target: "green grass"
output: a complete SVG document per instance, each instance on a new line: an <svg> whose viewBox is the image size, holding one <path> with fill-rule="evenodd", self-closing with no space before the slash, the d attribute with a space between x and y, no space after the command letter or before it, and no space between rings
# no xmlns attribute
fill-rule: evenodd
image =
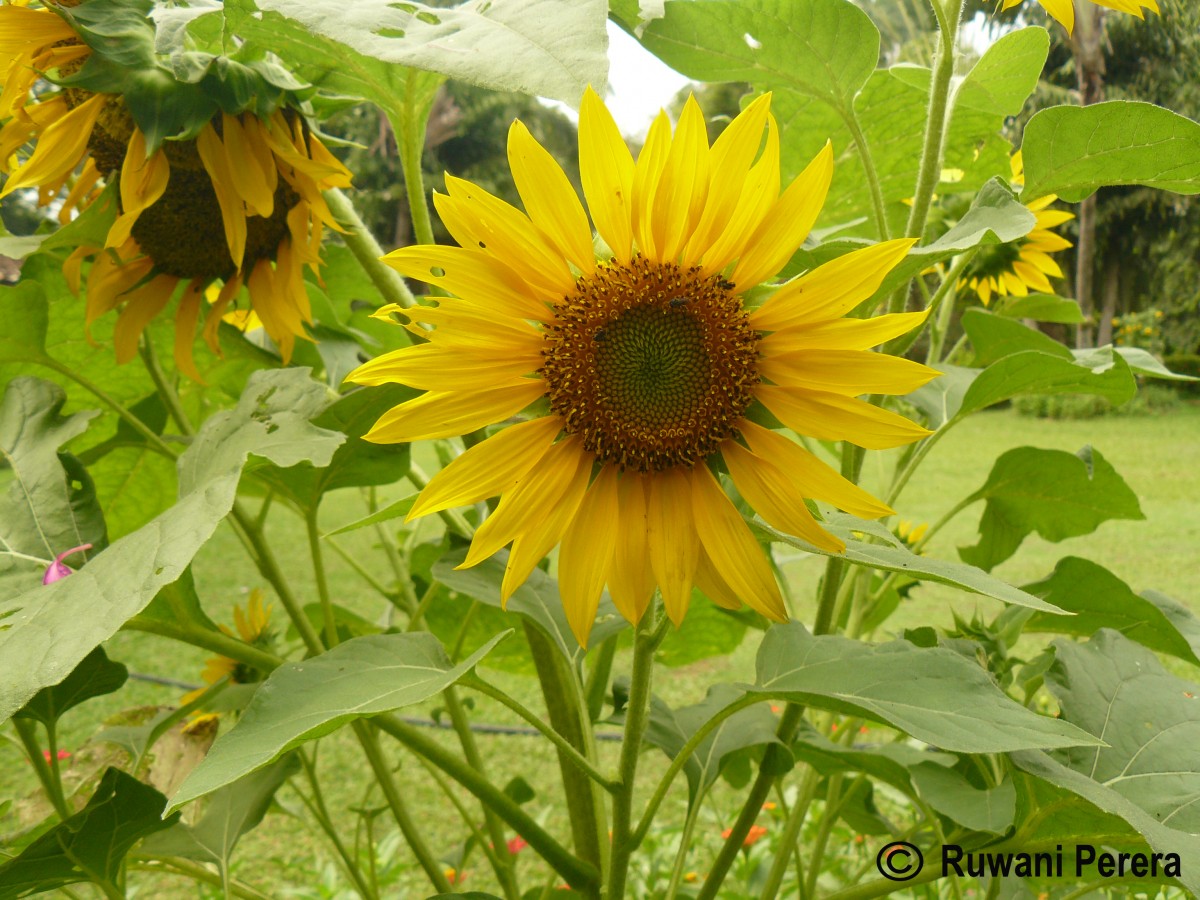
<svg viewBox="0 0 1200 900"><path fill-rule="evenodd" d="M1100 450L1140 497L1146 521L1108 521L1093 534L1053 544L1033 535L995 574L1018 585L1047 575L1061 556L1079 555L1103 564L1137 590L1155 588L1195 608L1200 605L1189 563L1200 543L1200 526L1194 512L1200 484L1194 449L1200 445L1200 407L1191 406L1164 416L1067 421L1022 418L1007 410L976 416L943 438L896 504L902 518L929 522L984 483L995 457L1009 448L1025 445L1074 451L1088 443ZM287 787L278 795L281 807L297 815L273 814L241 843L235 874L280 897L288 886L316 889L332 857L308 826L295 793ZM493 780L501 785L520 774L533 782L538 794L527 809L565 842L570 836L560 801L557 762L547 743L536 738L482 735L478 738ZM198 587L210 616L231 625L231 607L260 582L230 531L222 528L194 563ZM347 729L320 743L319 762L331 811L352 839L356 820L350 806L382 806L378 793L366 794L365 759ZM402 792L437 855L450 853L466 832L452 807L413 756L394 751ZM195 682L208 654L144 635L121 632L107 644L109 653L135 671ZM711 682L753 678L753 633L734 654L659 673L654 689L672 706L698 702ZM101 718L133 706L176 703L179 690L138 681L116 695L96 700L66 716L62 744L78 754L71 769L84 770L89 752L84 744ZM996 609L994 602L937 585L921 585L879 636L884 637L912 624L950 624L953 610L968 616L974 608ZM301 528L282 511L271 520L270 536L300 597L316 599ZM375 621L385 614L386 603L367 589L341 560L329 553L331 588L336 601ZM721 785L706 808L694 866L702 871L735 810L737 791ZM956 560L956 547L974 543L981 503L963 512L930 543L928 554ZM32 774L15 747L0 743L0 796L22 796L33 784ZM824 561L811 557L789 564L799 618L811 620L810 598ZM345 536L344 543L370 570L385 579L386 565L368 529ZM322 527L333 527L357 517L362 503L353 491L330 499L322 517ZM486 675L534 708L542 709L535 680L488 670ZM197 896L184 882L156 877L143 895L169 898ZM641 805L667 764L660 753L644 756ZM553 880L528 850L519 860L525 887ZM513 723L512 716L485 698L476 698L475 717L480 722ZM494 890L483 859L475 853L464 889ZM389 896L424 896L424 878L412 869ZM864 475L868 484L881 482L888 470L890 455L870 454ZM685 799L677 784L662 821L681 822ZM17 827L19 817L36 817L37 809L26 804L0 821L0 833ZM601 744L602 765L609 770L615 764L616 743ZM462 790L455 793L478 820L478 805ZM670 865L670 833L664 832L661 865ZM381 834L393 830L386 812L375 820ZM448 748L456 745L451 733L436 733ZM628 656L618 656L616 673L627 671ZM424 716L438 703L404 712ZM407 850L400 846L396 858L408 862Z"/></svg>

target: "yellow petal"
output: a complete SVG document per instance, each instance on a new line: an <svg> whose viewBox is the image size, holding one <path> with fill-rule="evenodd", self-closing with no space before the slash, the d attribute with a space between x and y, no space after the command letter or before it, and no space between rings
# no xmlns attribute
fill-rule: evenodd
<svg viewBox="0 0 1200 900"><path fill-rule="evenodd" d="M68 40L78 40L78 36L68 23L51 11L43 9L34 10L6 3L0 10L0 53L7 55L16 54L33 48Z"/></svg>
<svg viewBox="0 0 1200 900"><path fill-rule="evenodd" d="M839 553L844 550L844 543L821 528L806 507L803 493L787 472L768 460L757 456L734 441L729 441L722 445L722 454L737 489L757 513L767 522L777 529L799 537L824 550Z"/></svg>
<svg viewBox="0 0 1200 900"><path fill-rule="evenodd" d="M912 239L899 239L884 242L846 254L822 265L785 284L750 316L754 328L763 331L775 331L807 322L837 318L853 309L876 292L886 276L905 256L916 241Z"/></svg>
<svg viewBox="0 0 1200 900"><path fill-rule="evenodd" d="M228 170L232 179L229 183L236 195L244 201L249 212L265 218L271 216L274 206L274 194L277 182L277 172L269 147L252 140L244 129L239 117L222 114L222 143L228 163Z"/></svg>
<svg viewBox="0 0 1200 900"><path fill-rule="evenodd" d="M707 197L709 182L709 149L704 116L693 95L689 95L679 120L653 200L652 219L656 258L661 261L674 261L699 221Z"/></svg>
<svg viewBox="0 0 1200 900"><path fill-rule="evenodd" d="M176 276L159 275L125 295L125 303L114 329L113 337L115 356L119 365L128 362L136 355L138 340L146 326L167 305L179 280Z"/></svg>
<svg viewBox="0 0 1200 900"><path fill-rule="evenodd" d="M632 190L634 174L633 159L611 115L597 94L589 86L585 92L581 106L579 122L579 160L582 185L596 229L612 251L617 263L627 263L631 257L632 229Z"/></svg>
<svg viewBox="0 0 1200 900"><path fill-rule="evenodd" d="M502 421L516 414L545 393L545 382L531 378L526 385L507 385L498 389L468 393L431 391L420 397L394 408L382 416L363 439L377 443L396 443L456 436Z"/></svg>
<svg viewBox="0 0 1200 900"><path fill-rule="evenodd" d="M561 423L556 417L543 417L506 428L484 441L468 449L433 477L421 492L407 518L411 520L432 513L460 506L473 504L508 491L534 467L549 448L561 430Z"/></svg>
<svg viewBox="0 0 1200 900"><path fill-rule="evenodd" d="M930 311L926 310L921 312L891 314L864 319L842 318L806 323L768 334L760 341L759 350L765 356L802 350L825 349L866 350L906 333L924 322Z"/></svg>
<svg viewBox="0 0 1200 900"><path fill-rule="evenodd" d="M104 95L97 94L44 127L38 134L36 147L28 160L11 174L0 193L1 198L18 189L37 185L63 178L73 170L87 151L87 143L105 99Z"/></svg>
<svg viewBox="0 0 1200 900"><path fill-rule="evenodd" d="M1074 11L1073 0L1038 0L1041 6L1066 29L1069 35L1073 33L1074 17Z"/></svg>
<svg viewBox="0 0 1200 900"><path fill-rule="evenodd" d="M695 575L695 586L715 604L725 609L734 610L740 609L743 605L734 589L727 584L715 568L707 553L701 552Z"/></svg>
<svg viewBox="0 0 1200 900"><path fill-rule="evenodd" d="M661 109L650 127L636 162L632 186L633 234L638 249L647 258L658 259L653 231L653 205L660 178L663 172L671 146L670 121Z"/></svg>
<svg viewBox="0 0 1200 900"><path fill-rule="evenodd" d="M533 345L522 355L481 351L474 353L457 348L449 348L427 343L402 348L382 355L353 371L347 378L355 383L367 385L398 383L421 390L461 391L480 390L516 382L520 378L537 370L542 364L541 352Z"/></svg>
<svg viewBox="0 0 1200 900"><path fill-rule="evenodd" d="M93 198L89 196L101 178L93 158L89 156L70 191L64 201L58 217L59 225L66 225L71 219L71 213L76 210L81 210L90 203Z"/></svg>
<svg viewBox="0 0 1200 900"><path fill-rule="evenodd" d="M1014 273L1027 285L1035 290L1047 293L1053 293L1053 287L1044 273L1039 270L1036 266L1019 258L1012 263Z"/></svg>
<svg viewBox="0 0 1200 900"><path fill-rule="evenodd" d="M790 477L801 495L830 503L851 514L865 518L877 518L895 513L889 506L845 478L808 451L785 436L748 421L739 426L752 454L772 464L781 472Z"/></svg>
<svg viewBox="0 0 1200 900"><path fill-rule="evenodd" d="M203 336L207 344L213 352L220 355L219 336L219 327L226 309L237 295L242 286L242 279L240 275L235 275L223 284L216 300L212 304L204 324Z"/></svg>
<svg viewBox="0 0 1200 900"><path fill-rule="evenodd" d="M560 595L571 629L581 646L586 648L589 633L595 618L600 598L613 557L619 528L617 490L618 477L615 466L605 466L587 491L571 523L563 536L558 565Z"/></svg>
<svg viewBox="0 0 1200 900"><path fill-rule="evenodd" d="M179 371L197 383L204 384L204 380L196 368L194 361L193 347L200 306L203 299L205 286L202 279L194 279L187 286L180 300L175 319L174 355Z"/></svg>
<svg viewBox="0 0 1200 900"><path fill-rule="evenodd" d="M384 256L383 262L407 276L442 288L450 293L493 309L495 314L544 321L550 317L550 310L544 302L530 295L526 284L512 269L483 251L453 247L423 245L402 248Z"/></svg>
<svg viewBox="0 0 1200 900"><path fill-rule="evenodd" d="M788 616L774 576L763 550L734 506L706 466L700 464L692 471L692 511L695 517L695 526L705 553L719 575L745 603L765 616L776 621L786 621Z"/></svg>
<svg viewBox="0 0 1200 900"><path fill-rule="evenodd" d="M595 271L595 259L588 220L573 187L556 160L537 142L520 120L514 120L508 134L508 157L514 181L528 215L545 239L586 275Z"/></svg>
<svg viewBox="0 0 1200 900"><path fill-rule="evenodd" d="M866 449L885 449L910 443L933 433L902 416L857 399L837 394L765 385L756 388L756 397L785 425L793 431L823 440L844 440Z"/></svg>
<svg viewBox="0 0 1200 900"><path fill-rule="evenodd" d="M88 275L86 294L86 312L85 321L88 326L101 315L116 307L120 302L123 294L139 283L152 270L153 262L145 257L126 262L109 252L98 255Z"/></svg>
<svg viewBox="0 0 1200 900"><path fill-rule="evenodd" d="M161 148L147 159L145 139L140 129L135 126L123 161L120 180L120 190L122 213L113 224L106 239L105 247L116 247L128 240L131 230L141 213L159 200L167 187L170 173L168 160Z"/></svg>
<svg viewBox="0 0 1200 900"><path fill-rule="evenodd" d="M903 358L863 350L803 350L766 356L759 361L759 375L775 384L855 396L866 393L907 394L941 374L937 370Z"/></svg>
<svg viewBox="0 0 1200 900"><path fill-rule="evenodd" d="M784 192L762 221L738 262L730 279L744 291L774 275L781 269L803 242L820 212L832 177L833 163L832 145L828 141L818 154Z"/></svg>
<svg viewBox="0 0 1200 900"><path fill-rule="evenodd" d="M619 525L615 547L607 581L610 594L616 607L631 624L636 624L645 612L653 598L656 581L648 556L647 491L645 477L630 471L623 472L618 481L618 507Z"/></svg>
<svg viewBox="0 0 1200 900"><path fill-rule="evenodd" d="M196 148L203 164L210 177L221 212L226 241L234 265L240 269L244 258L247 234L246 217L241 199L232 188L232 177L224 146L210 123L202 129L196 139Z"/></svg>
<svg viewBox="0 0 1200 900"><path fill-rule="evenodd" d="M647 507L647 541L650 564L660 589L667 614L676 625L680 624L687 610L699 552L699 539L693 519L687 513L692 507L692 473L678 468L663 471L647 479L648 486Z"/></svg>

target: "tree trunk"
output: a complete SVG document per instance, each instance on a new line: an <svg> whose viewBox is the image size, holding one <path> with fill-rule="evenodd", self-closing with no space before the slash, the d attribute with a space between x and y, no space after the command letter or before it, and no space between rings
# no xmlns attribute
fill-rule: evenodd
<svg viewBox="0 0 1200 900"><path fill-rule="evenodd" d="M1096 342L1098 346L1104 346L1112 343L1112 320L1117 311L1120 298L1121 272L1119 261L1115 256L1110 256L1105 262L1102 288L1103 306L1100 318L1098 334Z"/></svg>
<svg viewBox="0 0 1200 900"><path fill-rule="evenodd" d="M1090 3L1076 4L1075 27L1071 42L1076 65L1080 103L1084 106L1102 101L1104 97L1103 9ZM1095 324L1093 290L1096 214L1096 195L1092 194L1080 204L1078 216L1079 238L1077 248L1075 295L1086 320L1077 327L1076 345L1081 348L1093 345Z"/></svg>

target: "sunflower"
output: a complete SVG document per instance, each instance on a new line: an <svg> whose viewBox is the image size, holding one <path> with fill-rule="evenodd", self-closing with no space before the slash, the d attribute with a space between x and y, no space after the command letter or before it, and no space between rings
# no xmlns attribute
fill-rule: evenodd
<svg viewBox="0 0 1200 900"><path fill-rule="evenodd" d="M1055 289L1048 278L1063 278L1063 272L1049 254L1071 247L1071 242L1050 230L1074 218L1071 212L1049 208L1057 199L1057 195L1048 195L1024 204L1035 216L1035 227L1024 237L1010 243L980 247L959 282L959 289L965 286L975 291L985 306L990 304L992 296L1027 296L1030 290L1053 294ZM1010 158L1013 185L1024 185L1022 153L1019 149Z"/></svg>
<svg viewBox="0 0 1200 900"><path fill-rule="evenodd" d="M100 179L119 178L118 213L102 246L80 246L64 268L78 292L83 261L94 260L87 281L87 324L119 307L113 342L118 363L133 358L142 330L178 294L175 352L180 370L200 381L191 355L194 335L207 287L221 285L204 324L204 339L217 352L217 331L222 315L243 291L286 362L312 317L302 275L306 265L317 271L323 226L338 227L322 197L323 189L349 186L349 173L319 140L293 105L294 95L269 83L279 75L264 66L259 87L271 102L254 98L230 109L222 74L234 70L243 81L254 68L219 65L220 57L208 55L215 97L206 96L197 84L146 78L141 66L126 71L102 54L120 52L156 62L143 45L155 36L148 18L141 29L91 45L84 11L0 7L0 68L6 78L0 100L0 158L12 171L0 197L20 188L39 187L39 203L48 205L79 169L59 220L92 201ZM103 4L119 13L140 8L139 0L92 0L85 8L98 19ZM39 74L53 71L66 88L50 95L34 93ZM93 90L88 86L121 84L125 76L132 95ZM159 93L152 104L139 95L148 79ZM33 144L31 153L14 167L20 147Z"/></svg>
<svg viewBox="0 0 1200 900"><path fill-rule="evenodd" d="M1069 35L1073 32L1074 18L1074 0L1037 0L1038 4L1052 17L1065 27ZM1131 14L1144 19L1143 8L1158 14L1159 10L1156 0L1089 0L1097 5ZM1004 0L1002 10L1008 10L1021 4L1024 0Z"/></svg>
<svg viewBox="0 0 1200 900"><path fill-rule="evenodd" d="M518 120L509 131L508 157L526 214L468 182L446 175L447 193L435 195L436 208L459 247L415 246L392 252L384 260L404 274L438 285L453 295L403 312L425 342L381 356L348 376L360 384L403 383L427 392L385 413L366 437L378 443L448 438L528 414L459 456L425 486L409 518L500 496L499 504L477 530L463 567L472 566L512 543L501 592L505 601L556 544L561 595L571 628L584 645L605 584L622 615L636 623L659 588L671 620L681 622L694 586L728 609L745 603L776 621L787 616L768 558L723 487L724 474L767 522L836 554L845 544L818 525L804 498L822 499L858 516L887 516L889 507L848 481L775 427L782 425L819 440L847 440L867 448L897 447L929 433L906 419L856 398L863 393L905 394L938 374L925 366L866 350L922 322L923 312L864 319L840 318L871 296L914 241L889 241L847 254L777 288L757 307L754 289L788 262L818 216L832 176L832 149L827 145L781 195L778 132L765 94L746 107L710 148L700 107L689 98L675 130L660 112L635 162L601 100L589 88L582 101L579 130L582 185L604 252L597 258L586 213L561 168Z"/></svg>
<svg viewBox="0 0 1200 900"><path fill-rule="evenodd" d="M233 614L237 633L246 643L265 649L271 648L274 636L269 629L271 606L263 603L263 592L256 588L251 591L244 610L235 604ZM205 686L185 694L179 702L184 706L200 696L209 687L226 678L233 684L244 684L255 683L263 679L264 673L239 661L223 656L208 658L200 676ZM234 637L234 632L222 624L221 631L230 637Z"/></svg>

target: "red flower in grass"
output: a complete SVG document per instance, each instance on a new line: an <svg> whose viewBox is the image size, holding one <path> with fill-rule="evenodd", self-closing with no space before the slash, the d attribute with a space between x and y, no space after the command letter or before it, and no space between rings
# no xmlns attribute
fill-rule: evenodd
<svg viewBox="0 0 1200 900"><path fill-rule="evenodd" d="M758 825L753 825L748 831L743 843L743 847L749 847L758 841L767 834L768 828ZM728 839L732 833L732 828L727 828L722 833L722 838Z"/></svg>

